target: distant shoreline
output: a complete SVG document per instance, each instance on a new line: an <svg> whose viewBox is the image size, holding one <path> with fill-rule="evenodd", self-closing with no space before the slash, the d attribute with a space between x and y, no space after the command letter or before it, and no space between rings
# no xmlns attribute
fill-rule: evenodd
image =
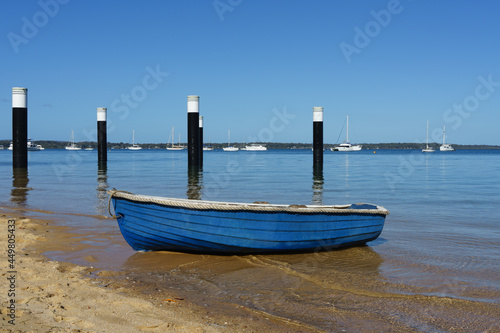
<svg viewBox="0 0 500 333"><path fill-rule="evenodd" d="M358 143L363 146L363 150L394 149L392 150L409 149L421 149L425 147L425 143ZM312 149L312 143L290 143L268 142L257 142L260 144L264 145L269 149ZM46 149L64 149L69 143L65 141L43 140L35 140L34 143L42 145ZM489 145L485 144L481 145L472 145L456 144L450 143L456 150L471 149L500 149L500 145ZM161 149L166 147L167 143L139 143L140 146L145 149ZM116 143L108 142L108 149L124 149L132 144L122 142ZM84 142L75 142L76 145L83 148L91 147L95 149L97 148L97 142L82 141ZM215 149L221 149L227 146L227 143L211 143L211 146ZM6 150L12 140L0 140L0 145L3 145ZM231 144L240 148L244 148L248 143L241 143L235 142ZM333 144L325 143L323 148L329 149L339 144ZM430 146L438 149L441 144L437 143L431 143ZM187 146L187 143L181 143L181 145Z"/></svg>

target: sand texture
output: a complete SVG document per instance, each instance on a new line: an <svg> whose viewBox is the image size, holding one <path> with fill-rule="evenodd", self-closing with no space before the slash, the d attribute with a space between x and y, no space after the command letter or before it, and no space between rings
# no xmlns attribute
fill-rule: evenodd
<svg viewBox="0 0 500 333"><path fill-rule="evenodd" d="M133 290L125 285L105 278L116 274L111 271L100 271L96 274L95 269L57 261L52 261L43 256L44 244L54 241L54 227L46 221L25 219L21 216L15 217L9 214L0 217L0 225L5 226L0 242L1 281L0 288L2 295L0 307L0 332L171 332L194 332L247 331L303 331L300 327L289 326L284 323L274 323L272 319L252 314L245 318L229 318L222 315L218 317L209 316L202 309L175 295L163 295L161 299L148 300L146 295L134 294ZM9 272L7 252L7 223L9 219L15 219L15 297L7 297L9 286ZM9 299L15 299L15 325L10 324Z"/></svg>

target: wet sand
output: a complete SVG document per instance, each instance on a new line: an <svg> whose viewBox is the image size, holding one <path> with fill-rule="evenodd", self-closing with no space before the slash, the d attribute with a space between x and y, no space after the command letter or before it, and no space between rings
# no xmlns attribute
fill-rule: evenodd
<svg viewBox="0 0 500 333"><path fill-rule="evenodd" d="M81 251L84 245L74 242L75 235L70 228L57 226L48 220L31 219L0 209L0 224L4 230L0 239L1 282L0 289L2 295L0 307L1 322L0 332L191 332L247 332L268 331L285 332L294 330L294 326L275 320L271 317L251 312L241 311L233 316L229 316L223 313L207 313L205 308L197 305L184 296L171 292L157 290L153 293L144 293L143 287L139 287L133 277L129 277L123 272L98 269L91 266L83 266L65 262L50 260L42 254L48 251L63 250L63 246L73 242L73 247L69 247L68 251ZM8 244L8 220L15 220L15 248L14 267L9 267L7 252ZM10 300L15 301L15 313L8 308ZM13 285L6 279L14 275ZM15 294L7 297L10 288Z"/></svg>
<svg viewBox="0 0 500 333"><path fill-rule="evenodd" d="M463 290L473 297L488 299L483 301L433 295L429 288L394 282L381 275L380 268L385 259L368 246L321 253L286 255L232 256L197 255L168 252L141 253L132 251L119 236L117 228L110 234L78 230L39 218L25 218L19 211L0 209L0 224L5 228L0 239L1 248L7 249L7 220L16 220L16 326L8 324L8 299L3 297L0 310L2 319L1 332L165 332L270 332L499 332L500 306L498 300L498 291L478 296L476 291ZM7 294L8 258L3 250L0 255L2 280L0 293Z"/></svg>

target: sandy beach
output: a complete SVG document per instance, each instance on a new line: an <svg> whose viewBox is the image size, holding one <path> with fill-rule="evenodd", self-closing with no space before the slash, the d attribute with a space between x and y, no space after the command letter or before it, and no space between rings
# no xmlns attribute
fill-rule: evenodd
<svg viewBox="0 0 500 333"><path fill-rule="evenodd" d="M1 255L1 285L2 300L0 305L1 325L0 332L162 332L166 331L179 332L232 332L273 331L277 332L300 331L304 329L292 323L280 322L254 311L243 309L236 309L242 314L233 316L208 314L207 311L179 295L157 292L153 295L144 293L134 286L135 282L123 276L115 278L122 273L50 260L41 254L49 249L53 249L64 243L63 239L71 236L64 227L57 226L49 221L37 219L29 219L11 212L0 211L0 224L5 228L0 239ZM16 241L10 241L14 256L8 257L9 236Z"/></svg>

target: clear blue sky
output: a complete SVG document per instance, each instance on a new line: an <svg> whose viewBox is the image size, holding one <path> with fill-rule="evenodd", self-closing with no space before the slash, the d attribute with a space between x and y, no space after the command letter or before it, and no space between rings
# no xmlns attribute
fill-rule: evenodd
<svg viewBox="0 0 500 333"><path fill-rule="evenodd" d="M27 0L3 2L0 14L0 102L1 108L0 139L11 138L11 88L17 86L28 88L29 136L34 140L69 140L73 128L77 141L86 140L86 134L96 130L96 107L108 107L109 141L131 142L134 128L136 142L167 142L173 125L186 141L186 97L192 94L200 96L200 112L205 118L205 139L214 142L225 142L230 128L232 141L312 142L312 107L324 106L324 140L328 143L336 143L347 113L350 120L350 138L352 142L425 142L426 120L439 141L443 125L447 125L448 142L463 144L500 144L500 46L498 42L500 2L494 1L359 1L193 0L171 1L127 1Z"/></svg>

